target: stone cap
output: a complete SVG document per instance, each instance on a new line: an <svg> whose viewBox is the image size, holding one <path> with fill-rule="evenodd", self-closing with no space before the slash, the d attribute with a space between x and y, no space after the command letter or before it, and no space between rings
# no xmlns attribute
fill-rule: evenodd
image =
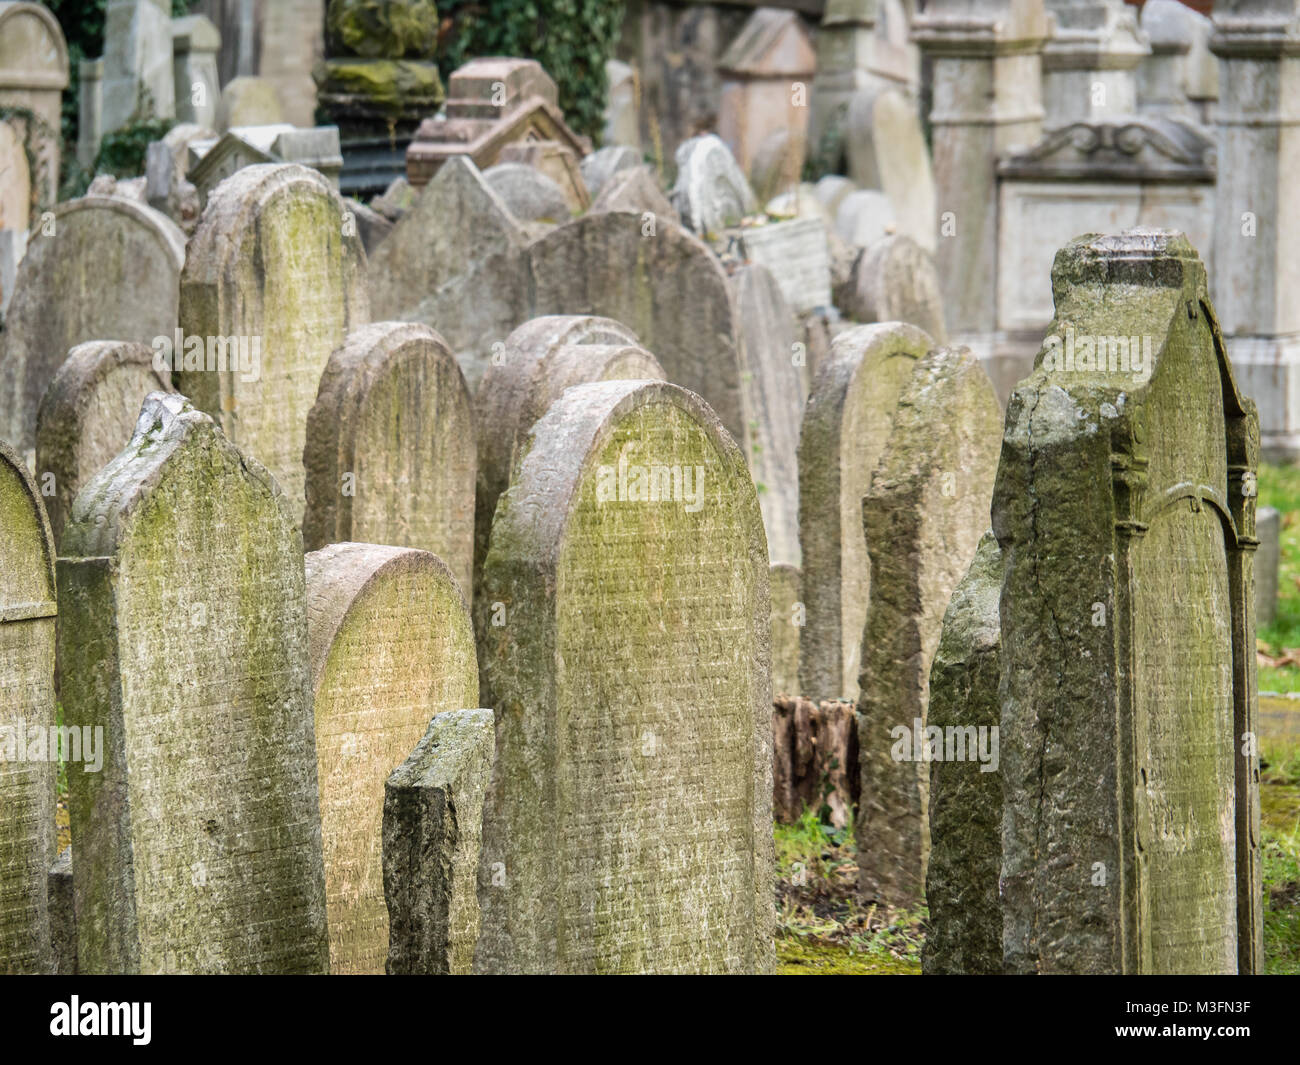
<svg viewBox="0 0 1300 1065"><path fill-rule="evenodd" d="M219 30L211 20L202 15L191 15L172 19L171 27L174 53L198 52L216 52L220 49L222 38Z"/></svg>
<svg viewBox="0 0 1300 1065"><path fill-rule="evenodd" d="M448 118L493 119L500 118L532 97L540 97L558 108L558 92L555 83L536 60L509 57L486 57L471 60L450 75L445 113ZM499 103L494 101L498 86L504 86L505 94Z"/></svg>
<svg viewBox="0 0 1300 1065"><path fill-rule="evenodd" d="M929 0L925 11L913 20L912 40L927 54L945 56L967 56L974 57L1038 52L1053 30L1042 3L1021 4L1014 0Z"/></svg>
<svg viewBox="0 0 1300 1065"><path fill-rule="evenodd" d="M1211 16L1214 31L1209 50L1218 55L1246 58L1256 57L1263 58L1300 54L1300 4L1295 0L1220 0Z"/></svg>
<svg viewBox="0 0 1300 1065"><path fill-rule="evenodd" d="M760 7L745 23L737 36L718 62L718 72L751 77L811 77L816 71L816 58L811 39L799 16L793 11Z"/></svg>
<svg viewBox="0 0 1300 1065"><path fill-rule="evenodd" d="M879 12L879 0L827 0L821 22L822 27L853 26L873 27L877 23Z"/></svg>
<svg viewBox="0 0 1300 1065"><path fill-rule="evenodd" d="M1210 20L1177 0L1146 0L1141 10L1140 20L1142 28L1146 33L1154 54L1184 54L1190 51L1198 36L1198 25L1210 26Z"/></svg>

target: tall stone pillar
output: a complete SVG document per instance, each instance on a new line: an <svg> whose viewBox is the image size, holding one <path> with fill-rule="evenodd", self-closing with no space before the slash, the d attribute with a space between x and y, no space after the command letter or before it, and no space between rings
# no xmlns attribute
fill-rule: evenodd
<svg viewBox="0 0 1300 1065"><path fill-rule="evenodd" d="M1043 131L1040 54L1049 27L1041 0L1019 3L1008 0L930 0L925 12L914 20L913 38L933 65L932 143L938 214L938 236L935 256L943 290L950 343L968 345L983 360L990 358L996 321L997 159L1010 149L1034 143Z"/></svg>
<svg viewBox="0 0 1300 1065"><path fill-rule="evenodd" d="M1220 0L1213 14L1215 32L1209 47L1219 58L1219 99L1217 109L1219 172L1214 243L1214 296L1221 327L1243 392L1258 402L1262 450L1268 459L1300 457L1300 302L1294 297L1300 272L1294 249L1300 237L1300 208L1288 185L1300 166L1300 5L1299 0Z"/></svg>

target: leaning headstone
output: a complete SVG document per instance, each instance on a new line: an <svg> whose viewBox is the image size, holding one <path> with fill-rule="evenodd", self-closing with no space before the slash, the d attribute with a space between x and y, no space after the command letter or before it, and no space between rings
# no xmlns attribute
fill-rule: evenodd
<svg viewBox="0 0 1300 1065"><path fill-rule="evenodd" d="M594 197L590 212L631 211L640 213L644 221L646 214L679 223L680 217L661 189L650 168L641 166L629 169L621 170L612 176L602 185L600 193Z"/></svg>
<svg viewBox="0 0 1300 1065"><path fill-rule="evenodd" d="M759 207L745 175L724 142L713 133L692 138L682 144L676 151L677 179L670 197L687 229L699 235L717 234L740 223L742 219L755 213Z"/></svg>
<svg viewBox="0 0 1300 1065"><path fill-rule="evenodd" d="M803 626L802 577L798 567L787 563L773 563L770 568L772 662L772 687L774 695L796 695L799 690L798 674L800 635Z"/></svg>
<svg viewBox="0 0 1300 1065"><path fill-rule="evenodd" d="M181 396L157 393L146 399L132 442L76 497L59 563L61 697L67 724L102 731L102 771L69 773L70 828L77 847L75 882L79 970L84 973L295 973L328 971L328 953L301 540L295 517L270 474Z"/></svg>
<svg viewBox="0 0 1300 1065"><path fill-rule="evenodd" d="M486 806L479 890L483 925L475 957L475 972L764 972L773 968L773 861L768 569L760 512L742 453L699 397L666 382L618 381L581 385L566 391L534 428L532 443L498 509L484 575L485 600L509 605L482 648L497 710L497 766Z"/></svg>
<svg viewBox="0 0 1300 1065"><path fill-rule="evenodd" d="M930 673L928 722L945 741L952 735L954 754L960 741L966 754L962 760L935 759L930 766L929 818L931 841L926 882L929 928L921 957L925 974L993 974L1002 972L1002 922L998 885L1001 860L1002 784L996 763L976 758L983 737L984 751L998 757L1000 703L998 695L1001 639L999 602L1002 580L1002 555L991 532L984 535L965 577L956 589L944 615L942 633Z"/></svg>
<svg viewBox="0 0 1300 1065"><path fill-rule="evenodd" d="M389 917L389 936L386 972L391 975L470 974L481 921L476 887L482 840L482 811L491 776L495 751L494 713L489 709L465 709L438 713L406 761L396 768L385 783L382 836L384 885Z"/></svg>
<svg viewBox="0 0 1300 1065"><path fill-rule="evenodd" d="M915 325L929 333L941 345L946 339L942 300L937 271L932 256L911 238L901 233L889 236L857 252L847 282L836 291L836 305L846 317L862 323L900 321Z"/></svg>
<svg viewBox="0 0 1300 1065"><path fill-rule="evenodd" d="M421 321L438 330L456 354L471 390L475 391L496 343L503 342L515 325L528 316L522 309L527 297L521 282L527 233L469 159L455 155L446 161L378 249L368 265L371 306L376 320Z"/></svg>
<svg viewBox="0 0 1300 1065"><path fill-rule="evenodd" d="M1270 625L1277 617L1278 582L1280 554L1281 515L1274 507L1259 507L1257 513L1257 537L1259 541L1254 568L1255 580L1255 597L1257 626Z"/></svg>
<svg viewBox="0 0 1300 1065"><path fill-rule="evenodd" d="M478 703L477 667L470 618L460 588L447 566L428 552L362 543L338 543L306 556L308 614L331 973L383 973L389 946L389 929L384 897L381 837L385 782L425 733L433 715Z"/></svg>
<svg viewBox="0 0 1300 1065"><path fill-rule="evenodd" d="M175 117L175 86L172 59L171 5L169 0L108 0L104 20L104 43L102 93L102 132L107 134L143 119L170 119Z"/></svg>
<svg viewBox="0 0 1300 1065"><path fill-rule="evenodd" d="M854 327L840 334L817 372L803 418L799 449L800 537L806 622L800 645L800 693L815 700L853 696L858 692L861 640L870 592L870 562L862 531L862 503L878 461L888 442L899 398L912 375L915 363L934 346L931 337L915 327L898 322Z"/></svg>
<svg viewBox="0 0 1300 1065"><path fill-rule="evenodd" d="M46 738L56 723L55 668L55 548L39 493L22 459L0 440L0 659L5 678L0 687L0 857L0 974L50 973L53 965L46 879L57 850L54 821L57 754L51 757ZM80 775L76 767L69 766L69 776Z"/></svg>
<svg viewBox="0 0 1300 1065"><path fill-rule="evenodd" d="M544 222L556 225L569 220L571 213L568 200L560 186L538 169L521 163L499 163L483 171L483 178L515 217L524 222Z"/></svg>
<svg viewBox="0 0 1300 1065"><path fill-rule="evenodd" d="M156 337L173 337L177 324L177 284L185 259L185 236L169 219L145 205L116 197L91 196L58 205L48 223L36 226L18 270L14 295L0 340L0 439L6 439L22 452L33 447L39 402L71 348L84 342L107 338L151 344Z"/></svg>
<svg viewBox="0 0 1300 1065"><path fill-rule="evenodd" d="M756 263L741 267L733 276L742 341L744 406L749 419L748 460L758 493L767 536L769 556L772 563L800 564L798 464L799 429L808 390L798 361L800 349L796 342L794 315L772 270Z"/></svg>
<svg viewBox="0 0 1300 1065"><path fill-rule="evenodd" d="M523 324L508 337L498 359L486 370L476 403L476 423L488 430L478 434L478 457L475 502L474 591L476 598L498 500L507 488L518 458L528 443L530 430L565 390L575 385L604 380L666 380L664 371L654 356L642 348L633 332L612 319L577 315L554 315L537 317Z"/></svg>
<svg viewBox="0 0 1300 1065"><path fill-rule="evenodd" d="M849 175L860 188L881 190L896 210L899 229L928 251L935 251L939 224L934 177L929 150L916 105L905 92L895 88L866 87L855 93L849 105L847 147Z"/></svg>
<svg viewBox="0 0 1300 1065"><path fill-rule="evenodd" d="M218 421L231 441L266 465L279 484L299 520L305 505L304 450L307 418L329 357L350 332L369 319L364 273L365 255L354 227L345 227L343 202L318 172L301 166L268 164L246 167L219 185L212 193L189 247L180 287L180 313L183 350L171 352L177 388Z"/></svg>
<svg viewBox="0 0 1300 1065"><path fill-rule="evenodd" d="M861 505L865 541L871 564L870 593L862 639L860 690L858 705L861 795L855 830L858 847L859 889L863 896L894 907L914 906L922 902L929 845L928 806L929 766L917 753L925 747L930 667L938 644L945 608L971 561L988 522L1001 420L997 396L979 360L967 348L938 348L921 357L901 394L890 434Z"/></svg>
<svg viewBox="0 0 1300 1065"><path fill-rule="evenodd" d="M152 349L142 344L111 341L93 341L73 347L42 399L36 423L36 472L42 484L55 544L61 544L63 527L77 492L126 447L132 436L144 398L154 391L171 391L170 375L154 369Z"/></svg>
<svg viewBox="0 0 1300 1065"><path fill-rule="evenodd" d="M1185 236L1170 231L1134 230L1114 236L1080 238L1059 251L1053 270L1056 318L1033 373L1011 394L991 517L1003 553L1001 757L1004 799L1001 887L1005 966L1012 972L1157 973L1250 973L1262 969L1255 624L1251 601L1259 430L1254 404L1238 392L1208 296L1205 269Z"/></svg>
<svg viewBox="0 0 1300 1065"><path fill-rule="evenodd" d="M303 527L304 545L309 551L348 541L416 548L436 554L452 570L468 597L471 586L476 449L474 420L469 392L453 355L438 333L422 323L383 322L364 326L350 334L326 364L315 403L308 416L304 461L306 468L306 510Z"/></svg>
<svg viewBox="0 0 1300 1065"><path fill-rule="evenodd" d="M632 147L621 145L616 143L600 149L584 157L580 163L580 171L591 197L596 198L604 186L614 175L622 171L642 167L643 159L641 152Z"/></svg>
<svg viewBox="0 0 1300 1065"><path fill-rule="evenodd" d="M744 439L748 428L743 409L737 314L727 276L715 255L698 239L667 219L645 219L640 213L621 211L589 215L561 226L528 248L534 315L564 314L601 315L622 323L633 331L643 346L658 358L669 380L703 396L738 443Z"/></svg>

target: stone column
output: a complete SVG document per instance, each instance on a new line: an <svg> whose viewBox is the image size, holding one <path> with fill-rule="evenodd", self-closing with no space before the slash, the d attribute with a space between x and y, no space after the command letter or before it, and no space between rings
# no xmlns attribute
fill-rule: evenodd
<svg viewBox="0 0 1300 1065"><path fill-rule="evenodd" d="M996 318L997 158L1009 149L1034 143L1042 131L1040 52L1049 28L1041 2L1014 4L1009 0L933 0L914 22L913 38L933 64L932 140L939 227L936 256L945 302L950 343L969 345L982 360L988 357Z"/></svg>
<svg viewBox="0 0 1300 1065"><path fill-rule="evenodd" d="M1220 167L1214 241L1216 307L1241 388L1258 402L1262 445L1266 458L1300 457L1300 302L1293 298L1300 272L1293 250L1300 235L1300 216L1288 186L1300 163L1300 39L1294 27L1300 8L1298 0L1222 0L1213 16L1215 32L1209 47L1219 58L1220 92L1216 116L1219 158L1232 164Z"/></svg>
<svg viewBox="0 0 1300 1065"><path fill-rule="evenodd" d="M1150 51L1146 36L1137 26L1136 15L1119 0L1045 0L1047 10L1055 19L1055 32L1043 47L1042 59L1044 94L1048 125L1052 127L1080 121L1093 121L1115 115L1132 114L1137 110L1136 69Z"/></svg>
<svg viewBox="0 0 1300 1065"><path fill-rule="evenodd" d="M1178 0L1147 0L1142 9L1141 25L1149 40L1151 53L1141 64L1138 71L1138 108L1142 113L1197 120L1198 113L1188 94L1188 72L1189 56L1198 33L1198 23L1208 24L1208 19L1188 8Z"/></svg>
<svg viewBox="0 0 1300 1065"><path fill-rule="evenodd" d="M210 20L200 14L172 20L173 72L177 121L191 122L207 129L214 129L220 93L217 58L221 45L221 34Z"/></svg>

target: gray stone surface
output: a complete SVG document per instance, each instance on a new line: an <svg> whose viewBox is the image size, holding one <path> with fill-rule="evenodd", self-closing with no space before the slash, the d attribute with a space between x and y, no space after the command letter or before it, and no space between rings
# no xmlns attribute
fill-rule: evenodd
<svg viewBox="0 0 1300 1065"><path fill-rule="evenodd" d="M767 267L773 273L793 312L802 314L817 308L830 306L831 300L831 267L826 225L818 218L799 218L743 229L741 236L741 252L747 260Z"/></svg>
<svg viewBox="0 0 1300 1065"><path fill-rule="evenodd" d="M528 234L470 160L453 156L443 164L371 259L368 272L372 310L376 320L420 321L436 329L454 351L472 391L492 358L493 344L503 342L515 325L525 319L524 250Z"/></svg>
<svg viewBox="0 0 1300 1065"><path fill-rule="evenodd" d="M62 851L51 867L48 876L48 894L52 951L55 975L76 975L78 971L75 905L72 863L72 849L70 845Z"/></svg>
<svg viewBox="0 0 1300 1065"><path fill-rule="evenodd" d="M1258 626L1270 625L1276 618L1277 611L1280 552L1281 518L1280 513L1272 507L1259 507L1257 513L1257 535L1260 542L1256 554L1254 569L1256 622Z"/></svg>
<svg viewBox="0 0 1300 1065"><path fill-rule="evenodd" d="M848 280L835 291L836 306L848 318L861 323L901 321L915 325L925 331L938 343L945 343L946 337L942 299L937 271L933 257L908 236L898 233L889 236L859 251L854 259Z"/></svg>
<svg viewBox="0 0 1300 1065"><path fill-rule="evenodd" d="M896 213L899 229L928 251L935 251L938 226L935 184L929 152L916 103L897 88L872 87L859 90L851 99L848 109L848 135L846 141L849 177L862 189L878 189L888 197Z"/></svg>
<svg viewBox="0 0 1300 1065"><path fill-rule="evenodd" d="M1004 962L1012 972L1251 973L1261 968L1258 760L1243 735L1256 733L1256 657L1251 592L1259 437L1254 405L1239 393L1222 349L1201 263L1182 234L1137 229L1116 236L1080 238L1060 251L1053 272L1057 317L1034 371L1011 396L991 517L1004 558L1002 712ZM1090 366L1078 342L1072 368L1059 339L1069 324L1080 337L1151 336L1153 360L1136 373L1118 360Z"/></svg>
<svg viewBox="0 0 1300 1065"><path fill-rule="evenodd" d="M328 951L301 538L287 500L266 469L227 440L211 419L177 395L155 393L146 400L131 443L79 493L65 531L58 573L60 603L59 654L65 722L74 727L102 726L102 770L68 773L71 829L78 850L75 882L79 967L82 973L299 973L328 971Z"/></svg>
<svg viewBox="0 0 1300 1065"><path fill-rule="evenodd" d="M500 503L485 568L483 603L508 603L503 625L481 627L490 637L480 650L491 680L498 727L496 772L486 806L479 892L483 916L475 972L768 972L774 967L772 776L768 566L757 500L741 452L700 398L663 382L613 381L569 389L533 428L532 443Z"/></svg>
<svg viewBox="0 0 1300 1065"><path fill-rule="evenodd" d="M803 419L799 449L800 533L804 597L808 615L800 650L800 694L815 700L853 697L858 692L861 640L870 594L870 562L863 536L861 501L870 486L872 473L889 440L900 395L910 379L916 361L933 348L933 340L918 328L898 322L849 328L834 340L829 356L816 373Z"/></svg>
<svg viewBox="0 0 1300 1065"><path fill-rule="evenodd" d="M306 510L303 527L304 543L309 551L348 541L416 548L436 554L452 570L468 598L471 588L476 450L474 415L467 386L451 351L436 331L421 323L380 322L357 328L331 356L321 377L316 401L308 415L304 461L306 469Z"/></svg>
<svg viewBox="0 0 1300 1065"><path fill-rule="evenodd" d="M616 174L625 170L643 166L643 158L640 151L630 146L614 144L591 153L583 158L580 163L580 170L590 195L594 200L608 181Z"/></svg>
<svg viewBox="0 0 1300 1065"><path fill-rule="evenodd" d="M177 324L177 284L185 258L185 237L170 220L147 206L116 197L90 196L58 205L48 226L36 227L18 269L14 294L0 339L0 436L23 452L34 446L36 416L41 399L72 346L92 340L111 339L151 344L156 336L172 337Z"/></svg>
<svg viewBox="0 0 1300 1065"><path fill-rule="evenodd" d="M385 785L383 824L384 883L389 917L389 945L386 969L389 975L470 974L481 918L476 889L482 841L482 813L495 758L494 713L489 709L461 709L437 714L408 758L392 772Z"/></svg>
<svg viewBox="0 0 1300 1065"><path fill-rule="evenodd" d="M649 225L640 213L616 211L586 216L560 227L529 247L533 315L566 314L599 315L614 319L634 331L643 346L657 357L669 380L703 396L738 443L746 438L747 420L743 410L739 323L728 279L716 256L697 238L670 221L656 218Z"/></svg>
<svg viewBox="0 0 1300 1065"><path fill-rule="evenodd" d="M772 688L774 696L798 694L798 683L800 636L803 626L802 579L799 567L786 563L774 563L770 569L772 668Z"/></svg>
<svg viewBox="0 0 1300 1065"><path fill-rule="evenodd" d="M620 170L603 183L599 194L594 194L590 212L595 213L607 211L630 211L639 212L644 216L648 212L656 218L664 218L678 224L680 217L661 189L650 168L642 166Z"/></svg>
<svg viewBox="0 0 1300 1065"><path fill-rule="evenodd" d="M73 347L45 393L38 412L36 431L36 467L56 545L61 543L64 524L77 492L119 453L131 439L144 398L154 391L171 391L171 373L159 373L153 366L153 350L142 344L111 341L93 341Z"/></svg>
<svg viewBox="0 0 1300 1065"><path fill-rule="evenodd" d="M936 348L919 359L901 392L892 428L861 504L864 538L871 565L870 590L862 641L858 723L861 793L855 827L861 895L899 909L921 904L929 846L928 802L929 766L915 755L927 717L930 670L950 596L970 564L988 520L999 445L1000 410L993 388L978 360L967 348Z"/></svg>
<svg viewBox="0 0 1300 1065"><path fill-rule="evenodd" d="M466 601L450 569L437 557L424 551L362 543L336 543L305 557L308 618L331 974L383 973L390 943L383 874L382 827L386 781L428 729L431 717L478 703L478 679L473 634Z"/></svg>
<svg viewBox="0 0 1300 1065"><path fill-rule="evenodd" d="M57 761L44 756L49 728L56 724L55 663L55 547L39 492L22 459L0 439L0 663L5 681L0 687L0 875L0 972L11 974L52 972L51 932L46 891L47 874L56 852L54 820Z"/></svg>
<svg viewBox="0 0 1300 1065"><path fill-rule="evenodd" d="M499 163L483 171L483 179L502 200L516 219L525 222L541 222L557 225L569 220L571 212L563 189L538 169L521 163Z"/></svg>
<svg viewBox="0 0 1300 1065"><path fill-rule="evenodd" d="M743 171L724 142L714 134L707 134L686 140L676 151L677 179L670 197L687 229L699 235L715 234L740 223L743 218L753 215L758 210L758 204Z"/></svg>
<svg viewBox="0 0 1300 1065"><path fill-rule="evenodd" d="M983 536L971 565L948 604L929 679L928 724L944 731L945 759L933 761L929 768L929 822L931 841L926 881L926 899L930 918L922 958L924 974L993 974L1002 972L1002 917L999 894L1001 858L1002 783L1000 774L976 758L946 761L946 736L956 728L968 752L973 738L978 749L981 734L993 738L1000 726L999 686L1001 641L999 603L1004 563L995 538L990 531Z"/></svg>
<svg viewBox="0 0 1300 1065"><path fill-rule="evenodd" d="M203 362L189 362L175 377L176 386L216 420L233 443L265 464L279 483L300 522L305 508L304 450L307 421L327 361L349 333L369 320L364 253L359 237L343 226L345 206L320 173L292 163L248 166L218 186L212 194L188 250L180 287L180 323L185 337L206 340ZM216 338L235 339L240 355L237 370L225 359Z"/></svg>

